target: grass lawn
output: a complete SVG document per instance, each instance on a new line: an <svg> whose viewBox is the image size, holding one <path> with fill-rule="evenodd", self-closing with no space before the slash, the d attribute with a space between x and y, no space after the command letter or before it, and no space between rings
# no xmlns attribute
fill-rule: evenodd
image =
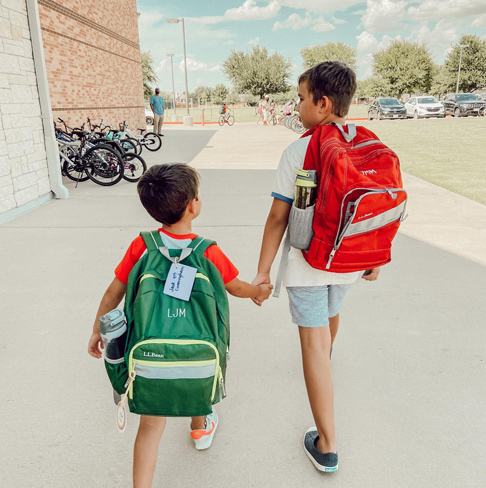
<svg viewBox="0 0 486 488"><path fill-rule="evenodd" d="M477 118L475 117L459 118L448 117L444 119L406 120L356 121L356 125L363 125L376 133L378 137L398 154L402 169L408 173L486 205L486 159L484 155L486 147L486 117ZM237 122L256 122L255 107L241 108L237 107L231 110ZM367 118L368 105L352 105L348 118ZM205 121L217 121L219 117L219 107L205 109ZM196 123L201 120L201 109L190 109ZM186 109L177 109L181 121ZM166 111L166 120L171 121L172 111Z"/></svg>
<svg viewBox="0 0 486 488"><path fill-rule="evenodd" d="M363 121L357 122L373 132L386 144L398 154L403 171L486 205L486 159L485 155L486 141L486 117L475 117L459 118L447 117L446 119Z"/></svg>

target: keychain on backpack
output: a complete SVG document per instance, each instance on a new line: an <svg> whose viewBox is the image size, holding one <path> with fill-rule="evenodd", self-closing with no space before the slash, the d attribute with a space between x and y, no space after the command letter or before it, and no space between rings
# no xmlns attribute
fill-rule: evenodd
<svg viewBox="0 0 486 488"><path fill-rule="evenodd" d="M135 379L136 375L135 369L130 372L127 387L124 395L122 399L118 404L116 410L116 425L119 432L122 433L125 431L127 424L128 417L126 407L126 400L130 389Z"/></svg>

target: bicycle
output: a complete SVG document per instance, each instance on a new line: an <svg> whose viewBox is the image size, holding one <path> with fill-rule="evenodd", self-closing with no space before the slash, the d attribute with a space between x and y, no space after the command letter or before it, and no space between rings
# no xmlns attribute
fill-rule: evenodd
<svg viewBox="0 0 486 488"><path fill-rule="evenodd" d="M123 123L126 132L130 138L137 140L140 145L146 148L150 151L156 151L160 149L162 145L162 138L157 134L153 132L145 132L145 129L138 128L137 130L141 133L137 134L128 128L125 120Z"/></svg>
<svg viewBox="0 0 486 488"><path fill-rule="evenodd" d="M81 139L69 141L58 139L58 143L60 147L59 153L62 166L62 173L70 179L77 182L89 179L102 186L110 186L119 182L122 178L124 173L122 161L119 154L110 147L103 145L95 145L86 149L86 140L82 131L77 134Z"/></svg>
<svg viewBox="0 0 486 488"><path fill-rule="evenodd" d="M228 109L226 113L221 115L219 118L218 122L220 126L222 126L226 123L230 126L232 126L233 125L235 121L234 117Z"/></svg>
<svg viewBox="0 0 486 488"><path fill-rule="evenodd" d="M114 131L111 126L104 124L102 118L99 125L92 124L88 117L87 121L89 125L93 138L97 137L98 141L109 145L122 154L125 153L132 153L140 155L142 151L142 147L139 141L133 138L127 137L125 132L121 131ZM94 131L99 128L99 132ZM107 134L104 130L108 130Z"/></svg>

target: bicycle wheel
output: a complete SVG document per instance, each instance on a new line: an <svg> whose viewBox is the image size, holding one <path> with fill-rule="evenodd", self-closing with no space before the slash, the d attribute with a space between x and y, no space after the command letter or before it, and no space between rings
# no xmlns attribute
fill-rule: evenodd
<svg viewBox="0 0 486 488"><path fill-rule="evenodd" d="M96 183L103 186L110 186L116 184L122 179L124 171L122 159L117 151L106 145L98 145L89 149L83 157L83 161L86 173L91 180Z"/></svg>
<svg viewBox="0 0 486 488"><path fill-rule="evenodd" d="M138 154L137 147L137 143L138 142L133 139L129 138L119 139L119 143L124 152L125 153L129 153Z"/></svg>
<svg viewBox="0 0 486 488"><path fill-rule="evenodd" d="M231 126L233 125L235 121L234 116L230 115L227 120L228 125Z"/></svg>
<svg viewBox="0 0 486 488"><path fill-rule="evenodd" d="M147 165L141 156L132 153L128 153L122 156L124 170L123 174L123 178L128 181L133 182L137 182L147 169Z"/></svg>
<svg viewBox="0 0 486 488"><path fill-rule="evenodd" d="M219 118L218 122L220 126L223 126L225 122L225 119L223 115L222 114Z"/></svg>
<svg viewBox="0 0 486 488"><path fill-rule="evenodd" d="M305 132L307 130L303 127L302 123L298 117L296 117L292 122L291 129L298 134L301 134Z"/></svg>
<svg viewBox="0 0 486 488"><path fill-rule="evenodd" d="M147 132L143 137L143 143L142 141L143 146L147 148L150 151L155 151L159 150L162 145L162 138L157 134L153 132Z"/></svg>
<svg viewBox="0 0 486 488"><path fill-rule="evenodd" d="M89 178L85 171L84 165L80 159L79 159L77 151L72 147L66 147L61 150L65 156L70 160L68 161L64 160L62 167L62 174L73 181L80 182L87 181Z"/></svg>

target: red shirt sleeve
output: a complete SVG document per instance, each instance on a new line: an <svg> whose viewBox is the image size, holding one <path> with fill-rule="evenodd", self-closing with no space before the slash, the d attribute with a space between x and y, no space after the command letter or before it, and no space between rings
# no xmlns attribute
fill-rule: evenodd
<svg viewBox="0 0 486 488"><path fill-rule="evenodd" d="M231 281L238 276L239 272L238 270L229 259L217 245L213 245L208 248L204 254L217 268L220 272L222 276L225 285Z"/></svg>
<svg viewBox="0 0 486 488"><path fill-rule="evenodd" d="M146 246L144 241L142 237L138 236L131 244L128 249L124 257L115 270L115 275L122 283L127 284L128 278L130 272L134 266L146 251Z"/></svg>
<svg viewBox="0 0 486 488"><path fill-rule="evenodd" d="M146 251L146 245L141 236L138 236L131 244L126 252L124 257L115 270L115 275L122 283L127 284L129 274L134 266ZM203 255L207 258L217 267L223 278L224 284L228 283L238 276L239 271L217 245L211 245Z"/></svg>

